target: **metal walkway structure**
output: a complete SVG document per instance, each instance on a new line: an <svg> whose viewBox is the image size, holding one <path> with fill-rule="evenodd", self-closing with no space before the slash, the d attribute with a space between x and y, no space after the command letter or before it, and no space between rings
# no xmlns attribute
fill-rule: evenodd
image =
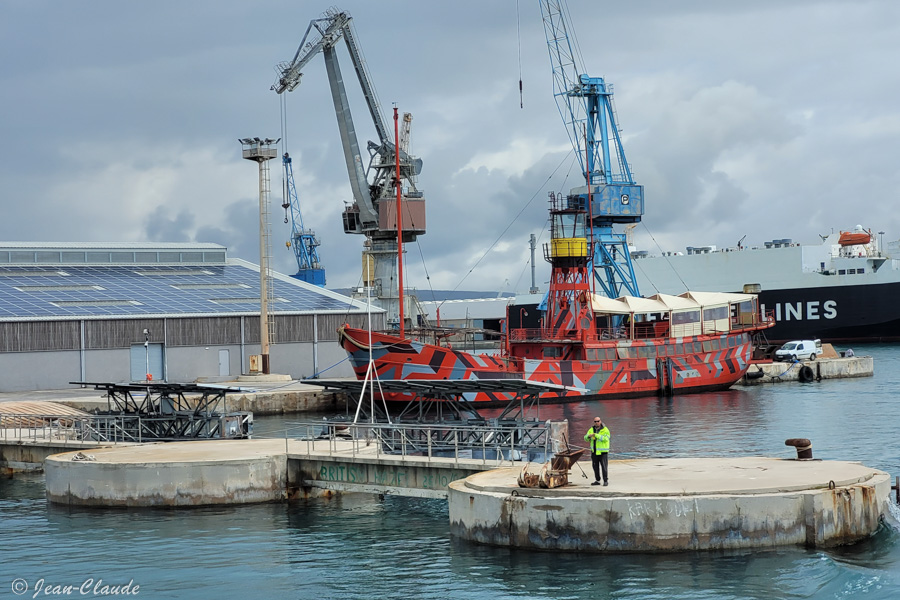
<svg viewBox="0 0 900 600"><path fill-rule="evenodd" d="M475 423L487 421L479 412L480 409L503 407L502 412L491 421L512 420L525 421L527 411L534 409L534 419L539 421L540 395L550 393L562 396L571 391L587 392L581 388L517 379L446 380L417 379L413 380L374 380L369 382L347 379L308 379L302 383L320 386L326 391L346 393L361 404L360 408L370 422L413 420L422 423L442 422L446 420ZM398 408L396 414L389 414L386 403L380 398L384 394L402 394L416 397L406 402L390 402ZM488 393L495 397L495 401L468 402L465 395L479 392Z"/></svg>
<svg viewBox="0 0 900 600"><path fill-rule="evenodd" d="M192 384L166 383L144 383L70 382L75 385L91 386L107 395L108 409L93 418L91 438L100 441L165 441L207 439L238 439L250 437L252 431L253 413L242 411L224 413L225 394L241 391L234 388Z"/></svg>

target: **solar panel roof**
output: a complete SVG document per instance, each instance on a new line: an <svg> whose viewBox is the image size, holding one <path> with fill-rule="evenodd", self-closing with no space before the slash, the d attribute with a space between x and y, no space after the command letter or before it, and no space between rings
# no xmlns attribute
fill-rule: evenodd
<svg viewBox="0 0 900 600"><path fill-rule="evenodd" d="M258 266L239 259L228 258L223 264L138 264L116 265L56 264L0 265L0 320L112 318L158 316L197 316L258 315L260 308L260 282ZM366 304L281 274L273 273L274 302L269 302L269 311L274 314L366 312Z"/></svg>

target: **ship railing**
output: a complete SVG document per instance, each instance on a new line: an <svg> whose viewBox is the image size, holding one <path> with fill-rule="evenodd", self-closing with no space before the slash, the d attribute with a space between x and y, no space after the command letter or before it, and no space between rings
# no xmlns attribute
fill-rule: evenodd
<svg viewBox="0 0 900 600"><path fill-rule="evenodd" d="M541 462L549 459L553 451L552 431L550 422L493 419L475 424L429 423L353 423L345 421L334 421L305 423L297 422L285 424L285 440L297 440L301 443L294 452L311 456L322 453L347 456L410 456L434 458L471 459L498 465L527 460Z"/></svg>
<svg viewBox="0 0 900 600"><path fill-rule="evenodd" d="M774 310L768 310L763 317L756 314L744 313L732 318L730 326L732 331L740 331L746 329L755 329L765 325L771 326L775 324L775 319Z"/></svg>
<svg viewBox="0 0 900 600"><path fill-rule="evenodd" d="M510 341L524 341L545 339L550 332L539 328L519 328L510 330Z"/></svg>
<svg viewBox="0 0 900 600"><path fill-rule="evenodd" d="M563 341L569 341L582 340L591 333L586 330L552 330L545 328L523 328L510 330L510 341L538 341L542 340Z"/></svg>

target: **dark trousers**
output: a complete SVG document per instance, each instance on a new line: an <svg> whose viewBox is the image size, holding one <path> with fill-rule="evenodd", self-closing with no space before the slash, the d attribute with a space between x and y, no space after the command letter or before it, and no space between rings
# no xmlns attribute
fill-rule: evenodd
<svg viewBox="0 0 900 600"><path fill-rule="evenodd" d="M608 452L604 452L600 454L592 454L592 464L596 482L597 481L601 481L601 467L602 469L602 481L608 481Z"/></svg>

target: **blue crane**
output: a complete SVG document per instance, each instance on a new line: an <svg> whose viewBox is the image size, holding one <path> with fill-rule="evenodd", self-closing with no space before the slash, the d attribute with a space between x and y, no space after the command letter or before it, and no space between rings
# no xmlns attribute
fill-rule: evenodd
<svg viewBox="0 0 900 600"><path fill-rule="evenodd" d="M315 235L314 231L304 227L300 205L294 182L291 157L286 151L283 156L284 182L284 203L282 207L286 210L285 222L287 222L287 212L289 207L292 226L291 240L287 243L293 250L298 266L298 272L292 277L324 288L326 282L325 269L321 266L317 250L319 242Z"/></svg>
<svg viewBox="0 0 900 600"><path fill-rule="evenodd" d="M607 296L614 298L625 295L640 296L625 235L613 231L614 226L640 223L643 212L643 186L637 185L625 156L614 108L612 86L601 77L591 77L585 74L580 55L576 53L577 43L564 0L539 0L553 73L553 91L556 103L585 176L585 185L571 189L568 203L576 202L589 211L593 241L592 267L595 279Z"/></svg>

